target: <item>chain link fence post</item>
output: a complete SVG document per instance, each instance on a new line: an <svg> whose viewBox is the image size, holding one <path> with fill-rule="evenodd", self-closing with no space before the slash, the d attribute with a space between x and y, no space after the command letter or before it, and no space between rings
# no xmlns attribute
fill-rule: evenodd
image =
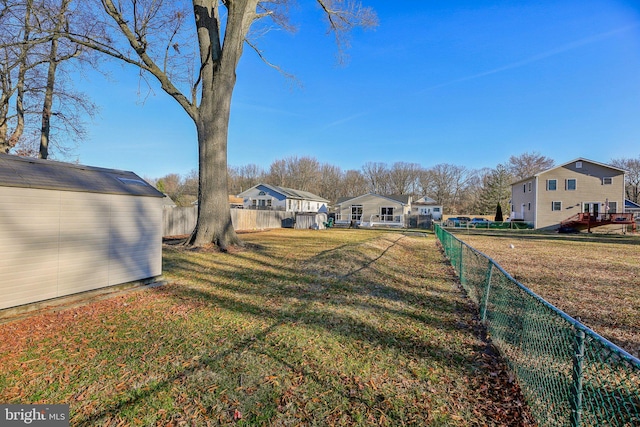
<svg viewBox="0 0 640 427"><path fill-rule="evenodd" d="M465 281L465 277L463 273L463 244L460 240L459 243L459 264L458 268L460 281L464 286Z"/></svg>
<svg viewBox="0 0 640 427"><path fill-rule="evenodd" d="M486 283L485 294L483 300L481 311L481 322L486 325L486 319L488 307L490 288L491 290L491 283L493 268L493 262L489 259L488 266L486 276Z"/></svg>
<svg viewBox="0 0 640 427"><path fill-rule="evenodd" d="M582 422L583 379L583 365L585 353L585 333L583 330L576 327L574 345L573 368L571 395L571 427L580 427Z"/></svg>

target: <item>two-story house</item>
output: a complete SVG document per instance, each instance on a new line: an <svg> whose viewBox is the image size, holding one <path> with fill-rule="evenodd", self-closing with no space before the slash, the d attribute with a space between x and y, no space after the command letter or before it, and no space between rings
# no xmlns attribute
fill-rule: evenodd
<svg viewBox="0 0 640 427"><path fill-rule="evenodd" d="M518 181L512 184L511 210L510 220L520 220L533 223L535 229L556 229L571 222L588 220L601 222L621 223L626 223L624 215L625 185L625 171L612 166L582 158L577 159L549 169L527 178Z"/></svg>

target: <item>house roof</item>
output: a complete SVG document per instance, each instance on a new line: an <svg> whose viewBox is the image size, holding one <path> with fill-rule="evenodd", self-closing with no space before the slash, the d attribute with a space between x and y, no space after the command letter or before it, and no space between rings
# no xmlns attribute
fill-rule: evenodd
<svg viewBox="0 0 640 427"><path fill-rule="evenodd" d="M164 194L153 187L133 172L86 166L48 160L26 158L0 153L0 186L11 187L46 189L54 190L128 195L158 197L164 197Z"/></svg>
<svg viewBox="0 0 640 427"><path fill-rule="evenodd" d="M572 163L579 162L579 161L591 163L600 166L619 171L619 172L626 173L625 169L621 169L611 165L602 163L584 158L580 157L565 163L553 167L545 170L538 173L513 182L511 185L515 185L539 176L552 170L564 167Z"/></svg>
<svg viewBox="0 0 640 427"><path fill-rule="evenodd" d="M625 209L640 209L640 204L639 204L627 199L625 199Z"/></svg>
<svg viewBox="0 0 640 427"><path fill-rule="evenodd" d="M419 205L438 205L438 203L433 199L427 196L424 196L412 202L412 204Z"/></svg>
<svg viewBox="0 0 640 427"><path fill-rule="evenodd" d="M399 203L403 205L409 205L411 200L411 195L381 195L374 193L369 193L353 197L340 198L337 202L337 205L343 204L348 201L355 200L362 197L368 196L372 196L386 199L394 201Z"/></svg>
<svg viewBox="0 0 640 427"><path fill-rule="evenodd" d="M317 201L326 203L330 202L328 200L321 197L312 193L305 191L293 189L266 184L259 184L237 195L240 196L244 194L251 190L261 187L265 188L271 191L276 192L290 199L297 199L304 200Z"/></svg>

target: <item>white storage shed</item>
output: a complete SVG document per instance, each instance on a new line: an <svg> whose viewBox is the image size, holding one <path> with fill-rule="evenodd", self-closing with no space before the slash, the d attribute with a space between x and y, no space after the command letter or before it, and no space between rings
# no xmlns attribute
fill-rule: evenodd
<svg viewBox="0 0 640 427"><path fill-rule="evenodd" d="M0 153L0 310L7 308L119 284L154 278L162 274L162 214L163 194L132 172L90 167L47 160L28 159Z"/></svg>

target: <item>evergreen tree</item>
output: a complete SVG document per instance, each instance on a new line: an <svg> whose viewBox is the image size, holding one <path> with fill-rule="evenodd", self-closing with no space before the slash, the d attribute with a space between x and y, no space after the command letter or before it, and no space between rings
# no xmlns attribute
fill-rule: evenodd
<svg viewBox="0 0 640 427"><path fill-rule="evenodd" d="M496 212L494 220L497 222L502 222L504 221L501 204L499 203L497 203L496 210Z"/></svg>

